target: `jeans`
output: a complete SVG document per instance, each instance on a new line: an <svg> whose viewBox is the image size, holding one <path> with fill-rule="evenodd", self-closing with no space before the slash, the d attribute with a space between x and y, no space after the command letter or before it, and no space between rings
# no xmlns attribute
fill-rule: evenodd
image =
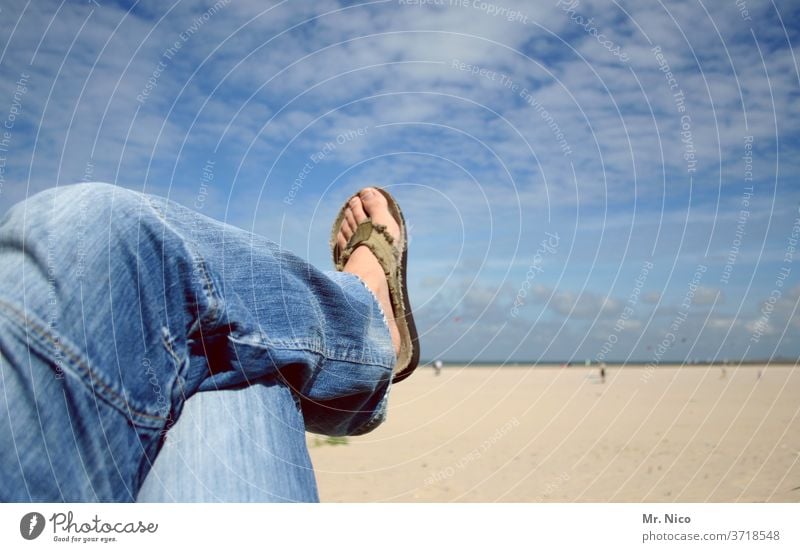
<svg viewBox="0 0 800 552"><path fill-rule="evenodd" d="M186 403L180 418L167 434L165 442L137 497L137 502L318 502L316 483L305 443L303 421L287 386L279 384L255 383L238 389L228 389L194 394Z"/></svg>
<svg viewBox="0 0 800 552"><path fill-rule="evenodd" d="M386 320L373 294L354 274L321 271L264 238L203 216L169 200L109 185L93 183L48 189L11 208L0 223L0 471L0 501L134 501L148 478L141 499L315 500L316 493L303 430L332 435L351 435L369 432L384 420L395 356ZM196 473L214 474L203 481L191 478Z"/></svg>

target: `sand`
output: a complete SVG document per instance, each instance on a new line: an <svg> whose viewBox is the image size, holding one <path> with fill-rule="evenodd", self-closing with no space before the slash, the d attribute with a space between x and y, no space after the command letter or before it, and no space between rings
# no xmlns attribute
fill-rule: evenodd
<svg viewBox="0 0 800 552"><path fill-rule="evenodd" d="M388 421L369 435L348 438L346 444L333 444L309 434L309 445L323 502L397 501L402 502L729 502L800 502L800 370L785 366L756 366L728 367L724 378L720 367L608 368L606 384L600 384L595 371L582 368L512 368L447 366L439 377L427 366L392 390Z"/></svg>

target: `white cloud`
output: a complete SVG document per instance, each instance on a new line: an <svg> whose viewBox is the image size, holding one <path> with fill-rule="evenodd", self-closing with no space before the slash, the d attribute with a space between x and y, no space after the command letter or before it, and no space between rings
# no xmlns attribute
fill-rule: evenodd
<svg viewBox="0 0 800 552"><path fill-rule="evenodd" d="M692 297L692 303L698 305L709 305L714 303L715 301L720 305L724 300L720 290L716 288L704 286L698 286Z"/></svg>
<svg viewBox="0 0 800 552"><path fill-rule="evenodd" d="M595 318L604 332L622 309L642 261L652 259L656 267L643 293L640 307L659 302L670 317L685 292L686 276L701 262L710 268L694 299L696 307L709 306L719 290L727 301L709 319L706 330L746 338L745 319L753 318L774 283L774 262L780 263L800 192L792 183L800 172L796 153L800 120L797 66L770 4L749 5L756 21L744 23L733 4L702 5L684 0L661 3L620 2L633 20L612 3L584 0L578 9L631 57L623 63L553 3L502 2L527 16L527 23L511 22L475 8L412 7L393 2L358 5L342 2L231 2L218 11L166 66L146 102L136 101L166 50L207 6L145 1L129 13L113 5L30 2L0 65L0 119L9 111L17 76L29 71L31 85L23 103L24 116L13 131L13 156L0 197L3 208L44 187L80 179L91 157L96 177L192 202L203 161L216 158L217 175L207 213L279 238L296 252L326 263L326 229L340 200L363 183L393 184L414 229L413 259L419 279L437 284L412 286L436 312L457 312L486 324L471 330L486 339L501 322L545 231L560 232L559 252L545 258L526 311L497 342L516 349L515 339L534 340L525 324L537 318L536 344L565 355ZM742 157L745 135L754 135L754 189L746 228L729 283L719 283L720 269L731 255L744 186ZM699 169L690 187L681 134L681 115L650 47L659 44L684 92ZM366 137L342 144L316 166L292 207L280 203L304 163L340 132L368 128ZM769 322L771 329L797 328L796 297L786 291ZM454 59L493 73L495 78L453 68ZM3 6L6 20L17 18L22 6ZM562 151L553 125L571 146L569 156ZM649 330L632 322L625 329L631 335ZM12 31L4 24L0 40L7 41Z"/></svg>

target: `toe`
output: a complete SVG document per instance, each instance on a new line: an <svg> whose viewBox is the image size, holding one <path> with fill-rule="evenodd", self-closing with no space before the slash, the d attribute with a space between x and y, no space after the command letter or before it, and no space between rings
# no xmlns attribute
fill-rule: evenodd
<svg viewBox="0 0 800 552"><path fill-rule="evenodd" d="M369 215L374 214L376 210L381 210L386 208L388 204L386 198L374 188L369 187L359 191L359 196L365 212Z"/></svg>
<svg viewBox="0 0 800 552"><path fill-rule="evenodd" d="M390 212L388 200L385 195L375 188L364 188L359 194L362 205L365 212L376 224L380 224L386 226L390 234L397 238L399 237L400 231L398 223Z"/></svg>
<svg viewBox="0 0 800 552"><path fill-rule="evenodd" d="M353 233L350 229L350 225L347 221L347 219L342 219L342 223L339 227L339 232L336 237L336 243L338 243L340 247L339 249L344 249Z"/></svg>
<svg viewBox="0 0 800 552"><path fill-rule="evenodd" d="M350 201L349 205L352 211L356 223L360 223L366 220L368 216L364 210L362 202L359 196L354 196Z"/></svg>
<svg viewBox="0 0 800 552"><path fill-rule="evenodd" d="M352 210L349 208L345 210L345 220L349 227L350 232L354 232L357 227L357 223Z"/></svg>
<svg viewBox="0 0 800 552"><path fill-rule="evenodd" d="M345 239L345 241L349 240L349 239L353 233L351 229L350 223L344 218L341 223L339 230L339 234Z"/></svg>

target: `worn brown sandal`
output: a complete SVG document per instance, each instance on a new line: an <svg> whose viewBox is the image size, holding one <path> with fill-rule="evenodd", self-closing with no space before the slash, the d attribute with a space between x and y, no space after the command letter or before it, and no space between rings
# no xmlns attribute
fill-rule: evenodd
<svg viewBox="0 0 800 552"><path fill-rule="evenodd" d="M384 225L374 224L370 218L360 223L344 249L340 250L336 238L345 216L345 212L351 196L341 209L334 223L330 243L332 249L334 265L338 271L342 271L352 252L359 246L367 246L372 252L385 272L393 311L400 335L401 344L393 374L393 383L397 383L410 375L416 368L419 362L420 352L417 333L408 296L406 276L407 272L407 234L405 221L399 206L392 196L384 190L376 188L387 200L389 211L400 227L400 240L394 240Z"/></svg>

